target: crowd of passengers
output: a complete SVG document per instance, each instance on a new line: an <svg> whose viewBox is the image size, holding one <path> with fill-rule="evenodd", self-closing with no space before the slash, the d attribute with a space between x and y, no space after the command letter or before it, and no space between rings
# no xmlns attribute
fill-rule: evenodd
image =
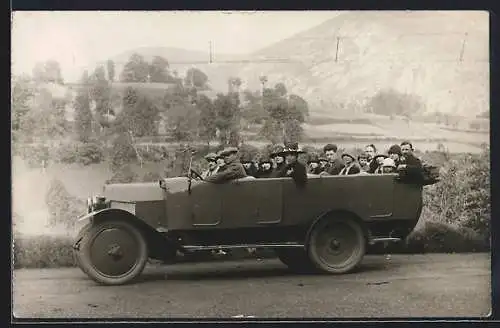
<svg viewBox="0 0 500 328"><path fill-rule="evenodd" d="M239 158L238 149L234 147L227 148L217 153L211 153L205 156L209 168L201 174L202 178L206 181L218 183L247 176L252 176L256 178L267 178L292 177L298 185L305 185L308 175L344 175L367 174L386 174L399 173L409 177L418 175L422 168L422 162L414 155L412 142L404 141L400 145L395 144L388 149L386 154L377 152L377 148L372 144L365 146L363 153L356 157L349 153L338 153L338 147L334 144L328 144L324 146L322 155L309 154L309 159L306 166L298 161L298 156L305 152L299 149L298 144L292 144L275 148L269 157L264 157L257 161L247 158Z"/></svg>

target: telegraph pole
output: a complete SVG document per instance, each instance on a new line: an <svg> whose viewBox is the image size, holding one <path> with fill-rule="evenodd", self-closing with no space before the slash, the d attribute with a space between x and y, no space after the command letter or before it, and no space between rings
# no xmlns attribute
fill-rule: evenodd
<svg viewBox="0 0 500 328"><path fill-rule="evenodd" d="M466 41L466 40L468 33L466 32L465 31L464 38L461 49L459 60L461 62L463 61L463 57Z"/></svg>
<svg viewBox="0 0 500 328"><path fill-rule="evenodd" d="M213 62L212 51L212 41L209 41L209 63L211 64Z"/></svg>
<svg viewBox="0 0 500 328"><path fill-rule="evenodd" d="M338 55L339 43L340 37L335 38L337 39L336 46L335 62L338 62Z"/></svg>

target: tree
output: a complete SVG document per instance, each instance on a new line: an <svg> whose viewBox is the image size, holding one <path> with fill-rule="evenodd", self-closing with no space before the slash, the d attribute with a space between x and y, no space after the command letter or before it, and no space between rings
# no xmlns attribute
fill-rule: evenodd
<svg viewBox="0 0 500 328"><path fill-rule="evenodd" d="M287 92L287 90L284 84L280 82L275 85L275 91L279 97L283 97L286 96Z"/></svg>
<svg viewBox="0 0 500 328"><path fill-rule="evenodd" d="M216 136L217 129L216 125L217 113L213 103L210 98L205 95L200 95L197 100L196 106L199 112L200 117L199 120L198 129L200 138L205 141L209 144Z"/></svg>
<svg viewBox="0 0 500 328"><path fill-rule="evenodd" d="M84 142L88 142L92 135L92 113L90 107L90 99L89 92L86 86L78 91L78 93L75 98L74 106L75 112L75 127L79 141ZM85 82L85 73L81 80Z"/></svg>
<svg viewBox="0 0 500 328"><path fill-rule="evenodd" d="M185 85L188 86L193 86L199 88L205 88L208 81L208 78L206 74L199 69L197 68L190 68L186 73L185 81Z"/></svg>
<svg viewBox="0 0 500 328"><path fill-rule="evenodd" d="M96 120L100 123L101 127L104 126L109 126L109 122L104 118L107 117L113 112L111 100L111 95L112 91L111 86L109 82L106 78L106 72L105 67L101 65L96 67L89 80L90 85L89 90L90 96L90 100L92 100L95 105L95 112Z"/></svg>
<svg viewBox="0 0 500 328"><path fill-rule="evenodd" d="M48 83L48 82L52 83L63 84L63 80L60 65L57 61L53 60L49 60L42 63L41 62L37 63L33 69L32 73L34 81L38 83Z"/></svg>
<svg viewBox="0 0 500 328"><path fill-rule="evenodd" d="M16 131L20 129L21 123L25 116L30 110L29 102L34 97L33 89L30 85L30 81L29 77L25 76L19 77L14 77L12 81L12 98L11 102L12 120L12 130Z"/></svg>
<svg viewBox="0 0 500 328"><path fill-rule="evenodd" d="M215 121L215 125L219 133L219 140L221 145L225 145L234 144L239 138L239 121L240 117L239 106L239 99L232 94L225 95L220 92L214 102L214 105L216 109L217 117Z"/></svg>
<svg viewBox="0 0 500 328"><path fill-rule="evenodd" d="M173 82L173 79L169 73L168 69L169 65L167 60L160 56L155 56L153 59L151 64L149 68L150 82L157 83L166 83Z"/></svg>
<svg viewBox="0 0 500 328"><path fill-rule="evenodd" d="M409 115L417 113L425 108L425 104L421 97L417 95L402 93L392 89L385 90L382 90L376 93L368 102L367 107L373 113L381 115L389 116L392 118L396 115Z"/></svg>
<svg viewBox="0 0 500 328"><path fill-rule="evenodd" d="M169 109L168 113L167 128L169 134L177 141L190 141L194 139L197 135L197 130L199 126L199 114L195 107L191 105L177 105Z"/></svg>
<svg viewBox="0 0 500 328"><path fill-rule="evenodd" d="M132 134L133 137L151 135L156 135L156 123L159 118L159 111L157 107L148 97L139 94L137 90L131 87L127 87L124 92L122 110L118 116L117 121L117 127L118 129Z"/></svg>
<svg viewBox="0 0 500 328"><path fill-rule="evenodd" d="M258 91L252 92L246 89L243 94L244 104L242 108L242 117L249 123L260 124L268 117L268 113L264 109L261 104L262 104L262 100L261 93Z"/></svg>
<svg viewBox="0 0 500 328"><path fill-rule="evenodd" d="M125 65L122 72L120 79L123 82L148 82L149 69L149 65L141 55L135 53L131 55L129 61Z"/></svg>
<svg viewBox="0 0 500 328"><path fill-rule="evenodd" d="M116 70L115 72L115 64L113 60L109 59L108 61L107 59L107 65L108 81L112 83L113 82L114 82Z"/></svg>

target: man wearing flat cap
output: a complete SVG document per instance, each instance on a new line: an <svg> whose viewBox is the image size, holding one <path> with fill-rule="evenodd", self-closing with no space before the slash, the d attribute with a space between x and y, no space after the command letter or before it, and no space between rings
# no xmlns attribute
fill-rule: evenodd
<svg viewBox="0 0 500 328"><path fill-rule="evenodd" d="M257 176L259 178L269 178L271 175L273 171L272 168L272 163L270 159L268 157L264 156L260 158L259 165L259 170Z"/></svg>
<svg viewBox="0 0 500 328"><path fill-rule="evenodd" d="M214 153L209 153L204 157L208 164L208 169L201 174L202 178L205 179L208 177L213 175L218 172L219 167L217 165L217 155Z"/></svg>
<svg viewBox="0 0 500 328"><path fill-rule="evenodd" d="M234 147L228 147L223 150L220 154L224 159L225 164L223 172L222 170L213 175L208 177L204 180L208 182L219 183L224 183L228 181L245 177L247 175L243 166L240 162L237 156L238 149Z"/></svg>
<svg viewBox="0 0 500 328"><path fill-rule="evenodd" d="M285 158L286 163L280 172L278 177L291 177L299 188L305 187L307 182L307 173L306 169L304 165L298 161L298 154L305 153L298 148L298 144L294 143L286 146L280 154Z"/></svg>
<svg viewBox="0 0 500 328"><path fill-rule="evenodd" d="M344 153L341 157L344 162L344 166L341 170L339 174L340 175L351 175L360 173L360 167L356 164L354 156L348 153Z"/></svg>

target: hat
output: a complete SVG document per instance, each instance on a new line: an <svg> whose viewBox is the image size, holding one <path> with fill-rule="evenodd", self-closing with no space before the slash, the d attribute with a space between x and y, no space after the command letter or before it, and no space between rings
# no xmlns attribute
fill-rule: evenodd
<svg viewBox="0 0 500 328"><path fill-rule="evenodd" d="M350 157L354 162L355 160L355 159L351 154L347 153L343 153L341 157L342 158L348 156L346 157Z"/></svg>
<svg viewBox="0 0 500 328"><path fill-rule="evenodd" d="M218 154L212 153L208 153L204 158L208 161L212 161L216 160L218 156L216 155Z"/></svg>
<svg viewBox="0 0 500 328"><path fill-rule="evenodd" d="M396 168L396 166L394 160L390 158L385 158L383 162L382 167L392 167Z"/></svg>
<svg viewBox="0 0 500 328"><path fill-rule="evenodd" d="M361 159L368 159L369 157L367 153L366 152L362 152L362 153L358 155L358 161Z"/></svg>
<svg viewBox="0 0 500 328"><path fill-rule="evenodd" d="M281 153L283 152L284 148L283 146L277 145L278 146L274 146L270 156L271 158L277 156Z"/></svg>
<svg viewBox="0 0 500 328"><path fill-rule="evenodd" d="M284 155L294 153L292 154L306 153L298 147L298 143L290 143L286 145L285 145L284 149L279 153Z"/></svg>
<svg viewBox="0 0 500 328"><path fill-rule="evenodd" d="M328 162L328 159L326 157L322 156L320 156L318 160L321 162L322 161Z"/></svg>
<svg viewBox="0 0 500 328"><path fill-rule="evenodd" d="M373 159L375 160L380 157L387 158L388 158L388 156L384 154L378 154L374 156Z"/></svg>
<svg viewBox="0 0 500 328"><path fill-rule="evenodd" d="M226 156L231 154L239 152L237 151L239 150L235 147L227 147L225 148L220 152L220 156Z"/></svg>
<svg viewBox="0 0 500 328"><path fill-rule="evenodd" d="M262 157L259 161L259 164L268 163L272 164L271 163L271 162L270 158L266 157Z"/></svg>
<svg viewBox="0 0 500 328"><path fill-rule="evenodd" d="M402 154L401 147L399 145L395 144L391 146L388 151L388 154L397 154L401 156L402 156Z"/></svg>
<svg viewBox="0 0 500 328"><path fill-rule="evenodd" d="M308 164L311 163L316 162L314 163L319 163L319 159L317 154L311 154L307 162Z"/></svg>

